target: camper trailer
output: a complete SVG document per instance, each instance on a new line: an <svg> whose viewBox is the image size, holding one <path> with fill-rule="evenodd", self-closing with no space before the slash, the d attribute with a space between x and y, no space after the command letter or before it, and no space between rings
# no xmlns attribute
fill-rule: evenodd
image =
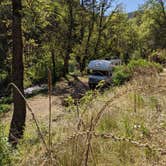
<svg viewBox="0 0 166 166"><path fill-rule="evenodd" d="M93 60L89 62L88 67L89 81L88 79L89 86L91 89L95 88L97 84L101 81L105 81L106 84L111 84L112 76L113 67L119 65L121 65L121 60L119 59L115 59L111 60Z"/></svg>

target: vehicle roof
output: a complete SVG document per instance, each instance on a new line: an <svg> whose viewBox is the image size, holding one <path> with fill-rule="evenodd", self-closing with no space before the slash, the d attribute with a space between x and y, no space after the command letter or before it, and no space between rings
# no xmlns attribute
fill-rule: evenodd
<svg viewBox="0 0 166 166"><path fill-rule="evenodd" d="M114 66L111 65L112 61L106 60L94 60L90 61L88 65L88 69L95 70L108 71L112 70L112 67Z"/></svg>

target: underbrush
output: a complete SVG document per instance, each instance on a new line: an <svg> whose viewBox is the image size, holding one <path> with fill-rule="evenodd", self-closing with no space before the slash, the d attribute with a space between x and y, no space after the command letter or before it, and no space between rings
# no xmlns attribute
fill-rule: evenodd
<svg viewBox="0 0 166 166"><path fill-rule="evenodd" d="M142 75L148 76L149 75L155 75L157 73L161 72L163 69L161 65L157 63L153 62L151 62L141 59L137 60L132 60L126 65L118 66L114 68L113 77L113 84L116 85L121 85L125 82L130 80L133 76Z"/></svg>
<svg viewBox="0 0 166 166"><path fill-rule="evenodd" d="M157 50L152 52L150 56L149 57L150 60L154 62L160 63L161 64L166 65L166 49L159 49Z"/></svg>
<svg viewBox="0 0 166 166"><path fill-rule="evenodd" d="M4 133L4 128L0 123L0 165L2 166L11 165L12 163L12 157L11 157L12 155L11 148L8 142L7 143L7 138Z"/></svg>
<svg viewBox="0 0 166 166"><path fill-rule="evenodd" d="M148 76L146 77L137 78L120 87L114 87L100 95L99 90L88 91L85 96L75 103L73 99L69 96L68 103L68 107L60 113L54 110L53 114L52 131L51 160L49 154L37 133L36 128L32 121L28 122L24 138L20 144L18 150L20 154L18 158L14 160L17 165L42 165L47 166L52 161L51 165L66 166L95 165L108 165L121 166L125 165L138 166L164 165L166 158L162 151L166 150L165 141L165 129L166 125L165 116L165 107L166 99L162 93L166 93L161 88L162 92L157 93L161 82L154 76ZM46 142L48 142L48 121L45 119L39 122L41 130Z"/></svg>
<svg viewBox="0 0 166 166"><path fill-rule="evenodd" d="M0 99L0 114L5 113L9 111L10 111L11 107L10 105L12 101L11 97L4 97Z"/></svg>
<svg viewBox="0 0 166 166"><path fill-rule="evenodd" d="M0 104L0 115L1 113L5 113L9 111L10 111L11 107L10 109L10 105L6 104Z"/></svg>
<svg viewBox="0 0 166 166"><path fill-rule="evenodd" d="M165 105L166 101L165 96L166 92L164 88L165 82L156 76L156 73L162 70L161 66L140 60L138 61L132 61L126 66L120 66L121 70L125 69L125 79L132 78L131 81L120 87L112 87L107 91L100 93L99 90L89 91L79 100L74 100L71 96L66 100L68 107L64 110L52 110L51 146L49 144L48 117L38 120L40 129L46 143L47 147L42 142L41 136L31 118L27 121L24 137L19 144L17 150L15 151L16 155L13 154L6 140L6 137L2 136L3 140L1 153L3 165L11 165L10 163L21 166L31 166L41 165L45 166L49 165L68 166L92 165L107 166L124 166L128 165L135 166L148 166L155 165L162 166L166 161L165 153L166 153L165 135L166 123L165 119L166 115ZM138 71L143 73L136 78ZM118 77L118 81L123 77ZM120 83L124 83L123 78ZM129 77L126 73L129 72Z"/></svg>

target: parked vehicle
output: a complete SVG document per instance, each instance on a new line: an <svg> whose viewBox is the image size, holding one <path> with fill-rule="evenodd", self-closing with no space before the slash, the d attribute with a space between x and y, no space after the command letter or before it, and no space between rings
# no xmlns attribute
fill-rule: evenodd
<svg viewBox="0 0 166 166"><path fill-rule="evenodd" d="M89 62L88 67L89 80L88 81L89 86L91 89L95 88L97 84L101 81L105 81L105 84L109 85L110 84L111 84L112 79L112 75L113 67L117 65L121 65L121 60L119 59L113 59L111 60L93 60Z"/></svg>

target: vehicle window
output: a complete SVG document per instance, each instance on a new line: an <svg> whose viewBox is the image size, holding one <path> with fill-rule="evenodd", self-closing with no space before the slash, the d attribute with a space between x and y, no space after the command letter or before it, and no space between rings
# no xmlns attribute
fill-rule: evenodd
<svg viewBox="0 0 166 166"><path fill-rule="evenodd" d="M91 76L92 75L101 76L108 76L108 73L110 72L106 71L101 71L97 70L94 70L90 71Z"/></svg>

